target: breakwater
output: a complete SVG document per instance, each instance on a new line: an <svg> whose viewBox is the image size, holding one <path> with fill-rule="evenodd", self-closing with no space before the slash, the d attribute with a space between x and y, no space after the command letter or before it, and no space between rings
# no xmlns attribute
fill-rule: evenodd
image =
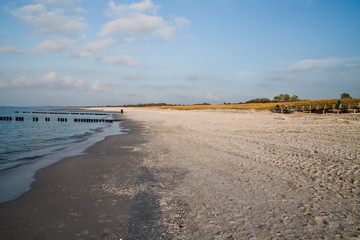
<svg viewBox="0 0 360 240"><path fill-rule="evenodd" d="M37 122L42 121L49 122L53 121L62 122L66 122L70 121L78 123L99 123L103 122L108 123L117 122L122 120L117 118L115 119L109 117L113 116L113 113L100 113L78 112L66 112L44 111L24 111L20 112L19 110L14 112L15 115L22 114L26 115L31 113L31 118L27 118L22 116L0 116L0 121L12 121L14 120L18 122L23 122L26 118L30 121ZM54 117L52 118L48 115L61 115L63 116L70 115L73 117ZM76 115L86 116L88 117L77 118L73 116L77 116ZM43 117L37 116L38 114L41 115L43 114L48 116Z"/></svg>

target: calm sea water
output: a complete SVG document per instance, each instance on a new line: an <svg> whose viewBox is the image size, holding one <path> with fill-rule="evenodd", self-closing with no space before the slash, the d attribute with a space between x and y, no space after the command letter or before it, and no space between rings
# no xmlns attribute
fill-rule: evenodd
<svg viewBox="0 0 360 240"><path fill-rule="evenodd" d="M110 123L102 122L81 123L73 121L75 118L90 119L112 119L114 114L101 115L105 113L74 110L61 110L49 107L0 107L0 202L4 202L15 199L30 189L30 185L34 180L34 176L36 171L52 164L64 158L81 154L89 147L107 136L121 134L124 132L119 122ZM1 120L1 117L11 117L13 121L7 121ZM16 118L23 118L23 121L16 121ZM63 119L67 121L58 121L58 118Z"/></svg>

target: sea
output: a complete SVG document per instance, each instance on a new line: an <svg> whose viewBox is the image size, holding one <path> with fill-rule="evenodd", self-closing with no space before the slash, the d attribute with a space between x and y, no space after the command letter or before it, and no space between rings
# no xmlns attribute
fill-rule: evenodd
<svg viewBox="0 0 360 240"><path fill-rule="evenodd" d="M99 111L89 111L66 107L0 107L0 203L10 201L15 199L31 189L31 184L34 180L35 173L41 169L57 162L67 157L85 154L84 151L89 147L108 136L112 135L125 134L126 130L122 126L120 121L110 121L118 116L117 113L111 113Z"/></svg>

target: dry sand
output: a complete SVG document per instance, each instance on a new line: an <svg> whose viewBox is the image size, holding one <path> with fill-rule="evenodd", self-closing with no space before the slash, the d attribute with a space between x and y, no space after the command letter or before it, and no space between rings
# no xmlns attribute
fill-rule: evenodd
<svg viewBox="0 0 360 240"><path fill-rule="evenodd" d="M143 165L154 178L150 181L144 181L133 187L125 188L116 182L115 177L102 186L102 191L114 196L134 196L139 193L156 193L160 207L159 220L164 228L163 237L173 239L358 239L360 235L360 200L359 189L360 172L359 168L360 142L360 114L337 115L333 114L321 115L295 113L291 115L283 115L264 112L229 110L184 111L125 108L125 116L136 121L142 121L146 129L143 133L147 141L132 150L146 155Z"/></svg>

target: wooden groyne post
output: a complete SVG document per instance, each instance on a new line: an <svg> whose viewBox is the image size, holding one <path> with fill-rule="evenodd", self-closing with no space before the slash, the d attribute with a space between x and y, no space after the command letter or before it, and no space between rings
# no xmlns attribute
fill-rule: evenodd
<svg viewBox="0 0 360 240"><path fill-rule="evenodd" d="M12 117L4 116L5 117L0 117L0 121L12 121Z"/></svg>
<svg viewBox="0 0 360 240"><path fill-rule="evenodd" d="M58 118L57 121L60 122L67 122L67 118Z"/></svg>

